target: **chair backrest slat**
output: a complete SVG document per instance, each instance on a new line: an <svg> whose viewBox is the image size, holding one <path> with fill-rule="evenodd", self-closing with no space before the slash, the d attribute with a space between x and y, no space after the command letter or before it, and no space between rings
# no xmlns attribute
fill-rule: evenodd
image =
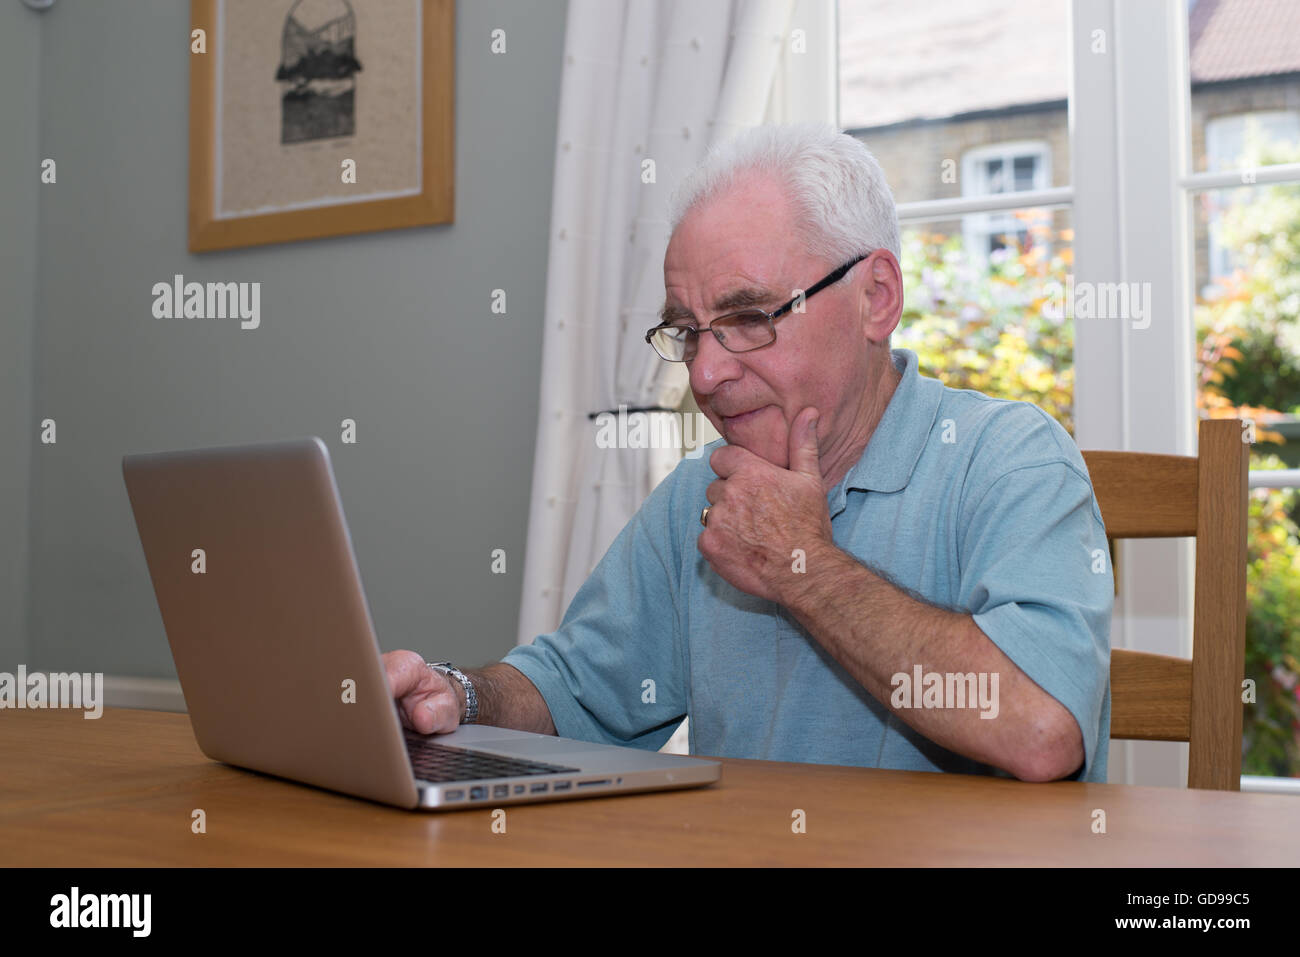
<svg viewBox="0 0 1300 957"><path fill-rule="evenodd" d="M1190 732L1189 781L1200 781L1189 786L1239 790L1241 766L1247 577L1247 545L1249 445L1244 443L1239 420L1220 420L1223 427L1201 428L1199 442L1199 498L1194 616L1192 720Z"/></svg>
<svg viewBox="0 0 1300 957"><path fill-rule="evenodd" d="M1105 451L1089 451L1084 454L1109 538L1135 538L1195 536L1197 527L1197 458L1160 454Z"/></svg>
<svg viewBox="0 0 1300 957"><path fill-rule="evenodd" d="M1191 660L1114 648L1111 654L1111 681L1112 689L1111 738L1118 739L1189 741L1191 723L1192 665Z"/></svg>

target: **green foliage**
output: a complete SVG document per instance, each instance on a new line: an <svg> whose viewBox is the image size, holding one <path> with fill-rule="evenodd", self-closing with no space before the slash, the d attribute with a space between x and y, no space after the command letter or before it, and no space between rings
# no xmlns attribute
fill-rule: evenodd
<svg viewBox="0 0 1300 957"><path fill-rule="evenodd" d="M1073 377L1073 322L1049 318L1048 304L1054 288L1063 288L1071 260L1071 248L1059 244L1070 237L1064 232L1049 254L1048 250L1049 226L1032 224L1024 247L1008 236L1008 246L991 254L987 268L978 268L965 253L961 234L909 233L904 237L902 267L905 290L904 314L895 335L898 344L917 353L920 368L955 389L970 389L994 396L1031 402L1047 411L1073 434L1072 403Z"/></svg>
<svg viewBox="0 0 1300 957"><path fill-rule="evenodd" d="M1300 647L1300 531L1292 517L1300 500L1300 489L1254 489L1249 502L1250 534L1248 543L1246 677L1255 681L1257 702L1245 705L1243 773L1295 777L1300 771ZM1252 463L1252 468L1273 469L1283 467L1279 458L1270 455Z"/></svg>
<svg viewBox="0 0 1300 957"><path fill-rule="evenodd" d="M1249 329L1243 333L1233 337L1231 341L1240 354L1240 358L1230 359L1231 367L1220 387L1221 394L1235 406L1271 407L1294 414L1300 411L1300 361L1275 335L1259 329Z"/></svg>

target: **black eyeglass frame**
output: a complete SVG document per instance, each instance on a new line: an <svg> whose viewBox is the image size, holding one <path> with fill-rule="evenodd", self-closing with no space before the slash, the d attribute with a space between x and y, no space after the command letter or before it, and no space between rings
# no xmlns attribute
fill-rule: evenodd
<svg viewBox="0 0 1300 957"><path fill-rule="evenodd" d="M801 298L805 302L816 293L843 278L852 267L868 257L871 253L865 253L840 266L803 292L801 296L796 296L770 313L756 308L737 311L715 318L709 325L702 328L693 326L677 326L678 328L693 329L698 334L705 331L712 332L715 338L723 348L730 352L738 354L766 347L776 341L775 320L790 311ZM766 319L772 337L767 343L742 349L731 349L713 328L714 324L743 315L761 315ZM664 361L677 362L686 362L685 356L679 359L669 359L654 345L652 338L659 330L676 326L674 322L663 322L648 330L644 339Z"/></svg>

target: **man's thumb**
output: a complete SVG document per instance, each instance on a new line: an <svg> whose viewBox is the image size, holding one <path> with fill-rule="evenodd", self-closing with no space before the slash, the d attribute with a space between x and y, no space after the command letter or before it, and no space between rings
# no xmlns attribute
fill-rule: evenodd
<svg viewBox="0 0 1300 957"><path fill-rule="evenodd" d="M792 424L789 435L789 469L809 475L821 480L821 471L819 461L819 449L816 430L820 413L814 408L810 407L802 411Z"/></svg>

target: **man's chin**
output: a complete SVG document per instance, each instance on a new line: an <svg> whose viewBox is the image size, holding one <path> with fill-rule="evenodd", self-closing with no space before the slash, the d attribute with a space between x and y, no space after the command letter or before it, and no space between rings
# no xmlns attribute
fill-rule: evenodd
<svg viewBox="0 0 1300 957"><path fill-rule="evenodd" d="M783 468L787 467L788 448L781 448L768 441L764 441L761 437L748 436L734 433L730 435L723 433L727 444L741 447L776 466ZM735 430L742 433L744 430Z"/></svg>

